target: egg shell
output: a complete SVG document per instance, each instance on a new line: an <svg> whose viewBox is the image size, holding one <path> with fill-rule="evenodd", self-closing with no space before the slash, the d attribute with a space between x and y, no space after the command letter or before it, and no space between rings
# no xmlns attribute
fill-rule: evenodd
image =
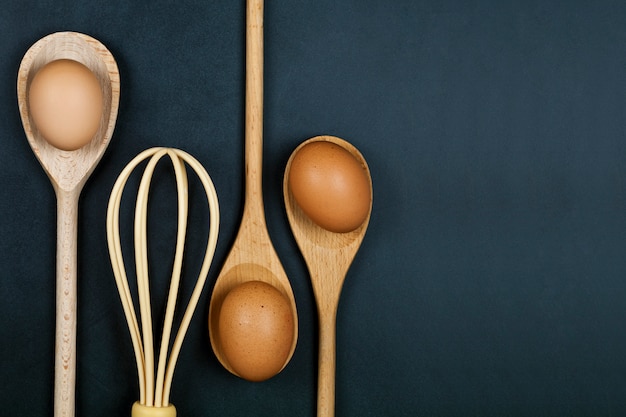
<svg viewBox="0 0 626 417"><path fill-rule="evenodd" d="M351 153L342 147L332 142L326 141L312 141L298 149L292 160L288 179L290 190L297 204L310 219L321 227L332 232L343 233L352 231L359 227L367 218L371 202L371 189L366 170Z"/></svg>
<svg viewBox="0 0 626 417"><path fill-rule="evenodd" d="M273 376L281 371L287 360L294 340L294 328L293 317L289 300L278 290L270 284L259 281L249 281L238 285L227 294L222 304L220 311L218 329L222 352L228 363L238 376L250 381L263 381Z"/></svg>
<svg viewBox="0 0 626 417"><path fill-rule="evenodd" d="M89 143L97 132L100 126L104 106L102 89L98 80L94 73L84 65L76 61L67 59L60 59L48 63L36 73L30 85L28 96L30 113L35 127L47 142L60 149L70 151L78 149Z"/></svg>

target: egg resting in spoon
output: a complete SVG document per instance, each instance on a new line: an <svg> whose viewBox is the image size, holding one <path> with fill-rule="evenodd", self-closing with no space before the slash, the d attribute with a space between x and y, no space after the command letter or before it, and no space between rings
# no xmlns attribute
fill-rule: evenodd
<svg viewBox="0 0 626 417"><path fill-rule="evenodd" d="M288 358L295 334L290 301L274 286L262 281L247 281L240 284L228 292L221 307L218 326L223 354L237 374L247 380L256 382L266 380L280 372Z"/></svg>
<svg viewBox="0 0 626 417"><path fill-rule="evenodd" d="M59 149L69 151L78 149L91 142L100 127L104 105L102 92L98 79L92 71L84 65L71 59L60 59L49 62L36 73L30 85L28 96L30 112L35 125L47 142Z"/></svg>
<svg viewBox="0 0 626 417"><path fill-rule="evenodd" d="M337 233L346 233L354 230L363 224L369 213L371 197L371 189L369 179L366 172L352 154L338 144L328 141L313 141L301 147L294 155L291 164L288 181L290 190L298 205L307 216L319 226L329 231Z"/></svg>

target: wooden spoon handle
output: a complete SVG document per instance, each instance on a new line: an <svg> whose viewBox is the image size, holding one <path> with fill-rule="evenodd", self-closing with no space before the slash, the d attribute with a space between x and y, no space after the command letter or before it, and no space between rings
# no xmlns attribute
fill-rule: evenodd
<svg viewBox="0 0 626 417"><path fill-rule="evenodd" d="M245 104L245 155L246 183L245 187L246 193L246 207L249 203L260 204L262 210L262 162L263 140L263 15L264 5L263 0L247 0L246 30L246 81Z"/></svg>
<svg viewBox="0 0 626 417"><path fill-rule="evenodd" d="M57 248L56 271L56 316L54 413L54 417L73 417L75 404L76 344L76 316L77 294L77 235L78 203L79 191L65 191L57 188Z"/></svg>
<svg viewBox="0 0 626 417"><path fill-rule="evenodd" d="M318 374L317 417L333 417L335 410L335 385L336 363L336 310L323 312L325 311L320 310L319 325L319 349Z"/></svg>

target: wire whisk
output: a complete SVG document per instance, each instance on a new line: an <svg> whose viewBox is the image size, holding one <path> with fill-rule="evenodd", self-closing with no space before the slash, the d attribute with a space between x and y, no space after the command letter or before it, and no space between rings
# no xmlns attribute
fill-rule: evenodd
<svg viewBox="0 0 626 417"><path fill-rule="evenodd" d="M140 398L132 407L132 417L176 416L175 408L169 401L173 374L183 341L202 291L212 262L217 242L219 226L219 208L217 196L212 180L202 165L188 153L178 149L157 147L146 150L135 157L121 172L111 192L107 212L107 238L112 267L133 344L139 380ZM152 177L157 163L165 156L169 157L174 169L178 199L178 211L176 245L157 366L155 371L154 339L151 312L151 302L148 270L147 227L148 198ZM188 181L185 163L189 165L198 176L206 192L209 211L209 227L207 247L198 278L183 315L168 356L172 327L181 277L188 216ZM119 212L124 188L134 169L142 162L149 158L139 185L134 217L134 249L140 322L137 318L123 259L119 229Z"/></svg>

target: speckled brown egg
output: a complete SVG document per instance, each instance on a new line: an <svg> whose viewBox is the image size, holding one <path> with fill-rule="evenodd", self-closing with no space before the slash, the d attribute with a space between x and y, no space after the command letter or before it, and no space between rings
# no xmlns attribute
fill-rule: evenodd
<svg viewBox="0 0 626 417"><path fill-rule="evenodd" d="M341 146L330 141L313 141L304 145L297 151L292 160L288 179L290 190L297 204L308 217L319 226L332 232L341 233L349 232L359 227L367 218L371 202L371 189L367 174L364 168L352 154Z"/></svg>
<svg viewBox="0 0 626 417"><path fill-rule="evenodd" d="M237 375L249 381L263 381L280 372L289 357L294 338L294 325L290 302L282 293L273 286L267 283L259 281L249 281L238 285L227 294L220 309L218 331L223 355Z"/></svg>
<svg viewBox="0 0 626 417"><path fill-rule="evenodd" d="M76 61L67 59L60 59L48 63L36 73L30 85L29 92L29 108L34 124L45 140L57 148L70 151L78 149L90 142L98 130L100 125L104 105L102 92L99 81L93 72L84 65Z"/></svg>

